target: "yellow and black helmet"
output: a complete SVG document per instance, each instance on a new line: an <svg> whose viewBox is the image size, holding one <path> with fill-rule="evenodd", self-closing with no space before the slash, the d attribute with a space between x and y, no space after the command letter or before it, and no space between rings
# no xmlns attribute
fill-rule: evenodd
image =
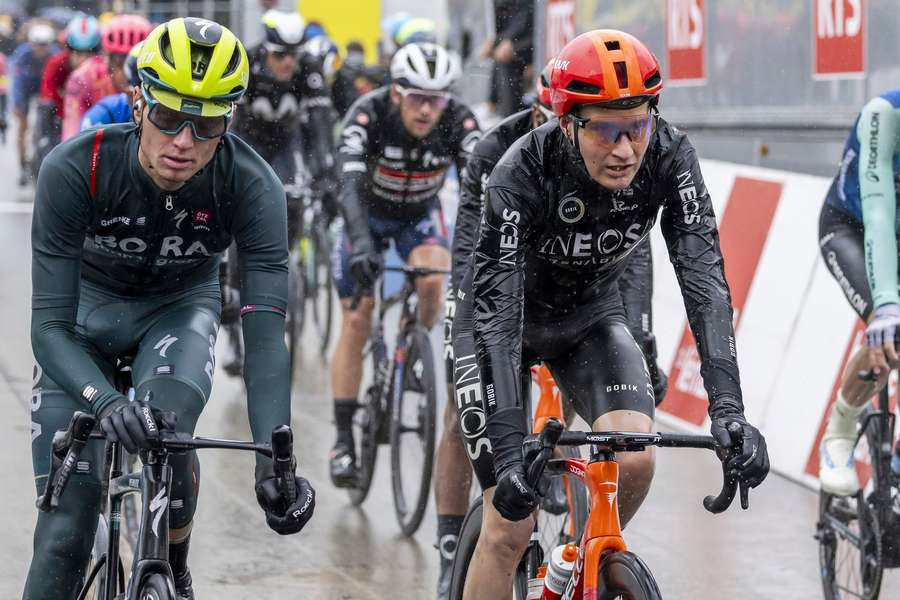
<svg viewBox="0 0 900 600"><path fill-rule="evenodd" d="M154 29L144 43L136 64L144 90L152 100L160 103L171 109L201 116L229 116L235 103L247 89L249 77L249 66L246 50L236 36L227 28L209 20L189 17L172 19Z"/></svg>

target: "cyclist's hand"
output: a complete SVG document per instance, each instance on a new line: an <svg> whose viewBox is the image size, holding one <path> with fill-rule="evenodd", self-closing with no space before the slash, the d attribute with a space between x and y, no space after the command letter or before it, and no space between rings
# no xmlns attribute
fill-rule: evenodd
<svg viewBox="0 0 900 600"><path fill-rule="evenodd" d="M258 479L255 488L258 503L265 513L268 526L274 531L281 535L288 535L300 532L313 515L315 504L315 491L309 482L304 478L295 475L296 500L289 506L281 488L280 480L269 470L269 474Z"/></svg>
<svg viewBox="0 0 900 600"><path fill-rule="evenodd" d="M375 252L368 247L359 252L354 252L350 259L350 266L351 272L354 278L361 287L367 289L373 286L382 268L382 258L380 254Z"/></svg>
<svg viewBox="0 0 900 600"><path fill-rule="evenodd" d="M874 311L874 315L865 332L866 345L869 349L870 364L877 375L888 368L890 363L896 364L898 360L898 355L895 343L895 333L900 324L900 305L893 303L878 306Z"/></svg>
<svg viewBox="0 0 900 600"><path fill-rule="evenodd" d="M493 498L493 505L504 518L511 521L521 521L531 514L536 508L539 500L537 493L527 482L526 474L522 463L518 463L509 466L499 474Z"/></svg>
<svg viewBox="0 0 900 600"><path fill-rule="evenodd" d="M127 452L134 454L140 450L152 447L159 438L159 430L158 417L150 404L144 401L137 401L129 402L126 398L122 397L105 408L100 416L100 427L108 441L121 443Z"/></svg>
<svg viewBox="0 0 900 600"><path fill-rule="evenodd" d="M740 407L740 402L729 397L721 397L710 407L711 425L711 435L721 448L729 449L740 443L740 453L730 457L725 465L730 474L737 477L752 488L758 486L766 478L770 467L765 438L758 429L747 422ZM738 441L733 440L728 428L733 422L740 425L740 437Z"/></svg>

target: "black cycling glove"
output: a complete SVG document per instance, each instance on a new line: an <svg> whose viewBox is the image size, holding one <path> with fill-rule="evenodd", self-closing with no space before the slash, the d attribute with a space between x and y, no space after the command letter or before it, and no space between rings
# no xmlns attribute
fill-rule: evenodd
<svg viewBox="0 0 900 600"><path fill-rule="evenodd" d="M312 517L315 506L315 491L307 479L294 475L295 483L296 499L289 504L284 492L282 483L274 473L271 462L265 466L257 468L255 490L258 503L265 513L267 525L274 531L281 535L288 535L300 532L306 524Z"/></svg>
<svg viewBox="0 0 900 600"><path fill-rule="evenodd" d="M752 488L757 486L766 478L770 467L765 438L757 428L748 423L744 416L742 403L736 398L729 396L721 396L710 405L709 412L711 419L711 434L721 448L733 448L734 442L728 430L729 423L737 423L741 426L740 436L741 452L729 460L725 466L735 476Z"/></svg>
<svg viewBox="0 0 900 600"><path fill-rule="evenodd" d="M518 406L498 410L487 418L487 433L492 445L497 483L493 499L493 505L504 518L513 521L519 521L525 518L535 510L539 501L537 493L528 483L523 464L523 456L522 445L527 428L524 410Z"/></svg>
<svg viewBox="0 0 900 600"><path fill-rule="evenodd" d="M155 441L159 439L159 426L160 414L146 401L128 401L125 397L121 397L104 408L100 415L100 427L108 441L121 443L127 452L135 454L140 450L152 447Z"/></svg>

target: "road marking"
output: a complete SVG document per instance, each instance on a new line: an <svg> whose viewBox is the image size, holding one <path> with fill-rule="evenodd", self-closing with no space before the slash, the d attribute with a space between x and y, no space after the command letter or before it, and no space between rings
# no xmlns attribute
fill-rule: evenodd
<svg viewBox="0 0 900 600"><path fill-rule="evenodd" d="M0 214L31 214L33 211L33 203L7 202L0 202Z"/></svg>

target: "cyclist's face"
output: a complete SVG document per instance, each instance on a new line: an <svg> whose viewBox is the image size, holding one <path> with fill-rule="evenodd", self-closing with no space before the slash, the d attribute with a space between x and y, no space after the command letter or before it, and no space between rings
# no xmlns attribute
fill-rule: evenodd
<svg viewBox="0 0 900 600"><path fill-rule="evenodd" d="M617 110L593 106L581 107L580 116L588 121L583 127L579 127L572 118L563 118L559 122L571 141L577 133L580 152L590 177L606 189L617 190L626 188L630 185L638 170L649 145L652 122L649 105L645 104L631 109Z"/></svg>
<svg viewBox="0 0 900 600"><path fill-rule="evenodd" d="M449 95L436 94L427 92L421 93L417 90L408 89L393 85L391 89L391 97L393 102L400 107L401 120L408 133L414 137L420 139L427 137L438 124L446 108Z"/></svg>
<svg viewBox="0 0 900 600"><path fill-rule="evenodd" d="M141 134L139 152L139 162L146 172L158 187L167 191L177 190L213 158L220 139L202 140L195 139L191 126L184 127L175 135L166 134L153 124L148 115L148 111L139 87L134 87L135 117L141 125Z"/></svg>
<svg viewBox="0 0 900 600"><path fill-rule="evenodd" d="M296 52L292 51L267 51L266 64L275 79L279 81L287 81L292 78L297 67L298 61Z"/></svg>

